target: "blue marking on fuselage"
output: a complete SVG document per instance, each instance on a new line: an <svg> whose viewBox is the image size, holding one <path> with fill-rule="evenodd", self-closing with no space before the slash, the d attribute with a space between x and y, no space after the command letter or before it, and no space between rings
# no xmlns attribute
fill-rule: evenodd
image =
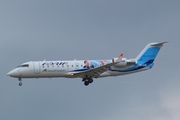
<svg viewBox="0 0 180 120"><path fill-rule="evenodd" d="M128 72L138 70L145 68L152 68L152 67L154 63L153 64L154 60L151 60L147 61L147 62L143 64L139 64L138 66L138 64L130 68L123 70L114 70L110 68L110 71L123 72Z"/></svg>
<svg viewBox="0 0 180 120"><path fill-rule="evenodd" d="M89 70L91 68L84 68L82 69L78 69L70 71L71 72L79 72Z"/></svg>

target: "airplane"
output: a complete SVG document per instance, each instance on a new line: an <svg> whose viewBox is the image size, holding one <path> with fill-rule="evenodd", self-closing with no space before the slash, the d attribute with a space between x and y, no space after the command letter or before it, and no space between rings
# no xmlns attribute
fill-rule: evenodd
<svg viewBox="0 0 180 120"><path fill-rule="evenodd" d="M19 82L19 86L22 86L22 78L55 78L59 77L72 78L81 78L84 83L85 87L92 83L94 78L98 78L112 76L119 76L144 71L152 68L154 64L155 59L162 46L168 42L161 42L159 43L149 43L140 53L135 59L129 59L123 58L124 54L120 54L119 58L115 58L108 60L71 60L45 61L47 60L41 61L34 61L26 62L20 65L8 73L7 72L7 76L18 78Z"/></svg>

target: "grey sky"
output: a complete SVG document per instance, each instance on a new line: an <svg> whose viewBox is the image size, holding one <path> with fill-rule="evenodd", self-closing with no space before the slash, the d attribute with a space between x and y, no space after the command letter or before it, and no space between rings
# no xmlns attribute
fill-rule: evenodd
<svg viewBox="0 0 180 120"><path fill-rule="evenodd" d="M126 120L171 120L180 120L180 75L179 54L180 46L179 35L180 27L180 3L178 0L170 1L167 0L159 1L146 0L148 1L138 0L121 1L117 0L111 1L105 0L77 1L43 0L0 0L0 48L1 60L0 64L1 68L0 77L0 120L30 120L35 119L44 120L48 119L57 120L61 119L66 120L93 120L117 120L121 119ZM21 63L34 60L58 60L89 59L110 59L117 56L121 53L124 53L126 58L135 58L143 48L150 42L161 42L163 41L170 41L161 50L156 60L156 64L152 70L126 76L102 78L94 81L94 83L87 87L84 86L80 79L67 79L63 78L49 79L23 79L23 86L19 88L17 79L11 78L6 76L7 73Z"/></svg>

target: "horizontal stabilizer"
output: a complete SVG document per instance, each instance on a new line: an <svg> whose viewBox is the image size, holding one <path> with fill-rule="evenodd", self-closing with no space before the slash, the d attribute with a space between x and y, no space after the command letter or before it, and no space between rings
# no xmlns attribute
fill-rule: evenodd
<svg viewBox="0 0 180 120"><path fill-rule="evenodd" d="M163 45L164 44L169 42L164 42L160 43L153 44L150 46L157 46L158 48L158 46L162 47Z"/></svg>

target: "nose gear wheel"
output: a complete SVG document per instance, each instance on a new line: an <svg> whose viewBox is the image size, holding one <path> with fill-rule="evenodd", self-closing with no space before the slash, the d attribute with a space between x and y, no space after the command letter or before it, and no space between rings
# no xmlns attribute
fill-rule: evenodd
<svg viewBox="0 0 180 120"><path fill-rule="evenodd" d="M20 78L17 80L21 81L19 82L19 86L22 86L22 79Z"/></svg>

